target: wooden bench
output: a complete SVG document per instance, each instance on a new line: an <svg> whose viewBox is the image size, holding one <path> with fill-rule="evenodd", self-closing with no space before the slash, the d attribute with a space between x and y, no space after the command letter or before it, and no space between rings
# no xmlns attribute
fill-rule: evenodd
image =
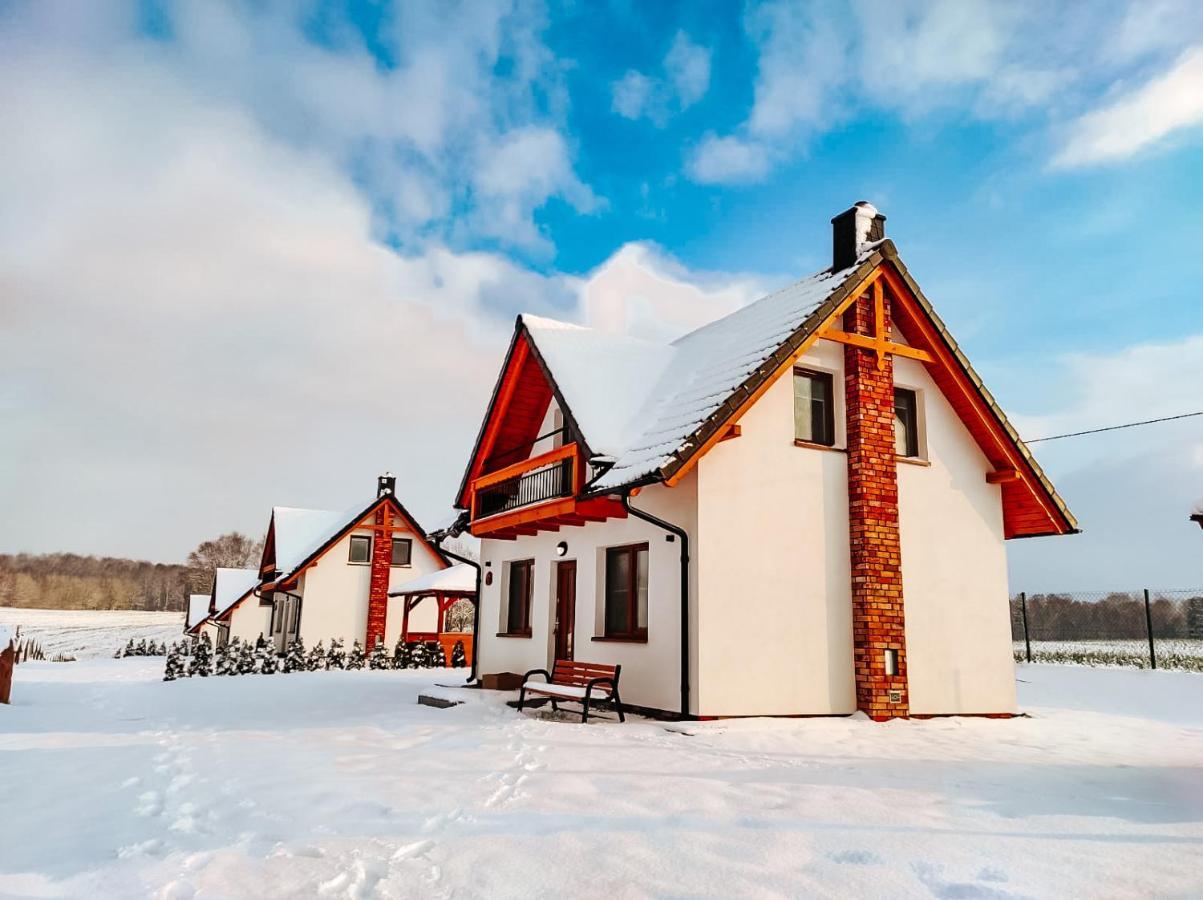
<svg viewBox="0 0 1203 900"><path fill-rule="evenodd" d="M558 703L564 701L582 703L582 723L587 722L591 705L609 704L617 713L620 722L626 722L618 690L621 665L616 666L556 659L552 674L544 669L529 670L524 676L517 708L520 712L524 707L527 692L550 697L553 710L558 710ZM544 681L533 680L537 675L543 675Z"/></svg>

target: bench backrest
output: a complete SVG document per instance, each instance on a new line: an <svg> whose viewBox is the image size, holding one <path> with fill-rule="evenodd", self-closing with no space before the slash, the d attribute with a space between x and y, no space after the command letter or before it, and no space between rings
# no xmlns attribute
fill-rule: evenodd
<svg viewBox="0 0 1203 900"><path fill-rule="evenodd" d="M556 684L583 687L592 679L601 678L610 678L617 682L620 666L608 665L568 660L556 660L551 681Z"/></svg>

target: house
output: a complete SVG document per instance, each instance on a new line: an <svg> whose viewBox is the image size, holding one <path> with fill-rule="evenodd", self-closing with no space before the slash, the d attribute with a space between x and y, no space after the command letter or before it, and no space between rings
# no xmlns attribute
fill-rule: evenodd
<svg viewBox="0 0 1203 900"><path fill-rule="evenodd" d="M339 637L348 648L356 640L369 649L382 640L391 648L406 626L412 631L437 634L441 617L436 600L431 600L406 611L403 599L389 597L389 592L407 582L446 568L451 565L395 497L395 478L387 473L378 479L376 499L343 512L274 507L268 529L259 573L261 602L270 607L266 633L280 652L297 636L308 646Z"/></svg>
<svg viewBox="0 0 1203 900"><path fill-rule="evenodd" d="M217 635L216 625L210 620L209 615L212 599L210 594L190 594L188 601L184 631L186 636L199 637L202 632L208 632L211 639L215 639Z"/></svg>
<svg viewBox="0 0 1203 900"><path fill-rule="evenodd" d="M270 631L270 617L271 601L263 601L256 590L260 582L259 571L254 569L217 568L215 572L210 609L210 616L217 628L217 646L222 646L235 637L245 642L256 642L260 636L266 637Z"/></svg>
<svg viewBox="0 0 1203 900"><path fill-rule="evenodd" d="M642 340L526 315L520 316L456 500L468 529L481 540L482 583L477 648L480 673L524 672L562 658L621 665L622 697L632 705L688 716L868 714L876 720L910 715L1009 714L1016 710L1004 540L1076 532L1076 522L885 236L885 217L863 201L833 219L832 266L667 344Z"/></svg>

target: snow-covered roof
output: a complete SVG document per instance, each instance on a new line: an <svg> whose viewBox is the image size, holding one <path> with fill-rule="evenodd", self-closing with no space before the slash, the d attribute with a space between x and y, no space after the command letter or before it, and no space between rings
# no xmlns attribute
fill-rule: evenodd
<svg viewBox="0 0 1203 900"><path fill-rule="evenodd" d="M217 568L215 572L214 595L216 614L220 616L232 605L244 596L260 582L260 576L258 570L246 569Z"/></svg>
<svg viewBox="0 0 1203 900"><path fill-rule="evenodd" d="M342 512L286 507L273 507L273 513L276 568L286 577L293 574L298 567L332 537L345 527L369 505L365 503Z"/></svg>
<svg viewBox="0 0 1203 900"><path fill-rule="evenodd" d="M193 594L189 596L186 623L186 629L190 630L208 616L210 600L210 595L206 594Z"/></svg>
<svg viewBox="0 0 1203 900"><path fill-rule="evenodd" d="M1199 517L1203 517L1203 497L1194 504L1191 514L1191 518Z"/></svg>
<svg viewBox="0 0 1203 900"><path fill-rule="evenodd" d="M474 567L465 563L461 563L432 572L405 583L389 592L390 596L427 592L472 593L476 592L476 583L477 571Z"/></svg>
<svg viewBox="0 0 1203 900"><path fill-rule="evenodd" d="M612 458L615 464L594 484L597 489L611 489L630 483L661 469L691 436L844 282L878 247L877 243L865 244L855 265L839 272L820 271L667 344L608 334L527 314L521 317L540 356L547 365L589 448L597 455Z"/></svg>

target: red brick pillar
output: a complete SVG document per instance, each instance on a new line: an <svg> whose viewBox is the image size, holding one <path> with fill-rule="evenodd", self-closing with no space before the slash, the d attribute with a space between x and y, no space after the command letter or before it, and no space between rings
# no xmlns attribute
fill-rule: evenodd
<svg viewBox="0 0 1203 900"><path fill-rule="evenodd" d="M378 640L384 640L387 613L390 570L392 548L391 509L385 504L375 514L375 524L378 526L373 540L369 594L365 644L365 649L369 650L375 646Z"/></svg>
<svg viewBox="0 0 1203 900"><path fill-rule="evenodd" d="M876 720L907 716L909 711L906 671L905 632L899 530L897 472L894 439L893 358L884 354L880 366L876 351L845 345L845 391L848 453L848 478L854 654L857 707ZM871 292L864 294L845 314L844 329L849 332L873 336L875 313ZM882 304L881 332L888 334L891 308L887 297ZM896 675L886 675L886 650L897 651Z"/></svg>

